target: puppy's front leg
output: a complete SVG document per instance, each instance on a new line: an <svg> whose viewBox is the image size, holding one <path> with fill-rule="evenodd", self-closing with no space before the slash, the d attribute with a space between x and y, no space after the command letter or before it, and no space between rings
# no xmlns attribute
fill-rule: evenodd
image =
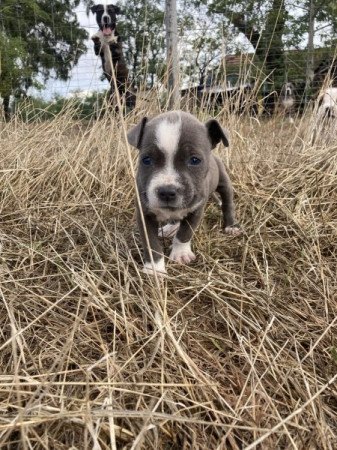
<svg viewBox="0 0 337 450"><path fill-rule="evenodd" d="M144 251L144 261L143 272L146 273L153 274L155 271L159 275L163 275L166 273L163 253L163 249L158 235L158 223L154 216L144 214L144 219L146 231L144 229L144 225L139 211L137 207L137 220L140 236ZM147 244L146 234L148 238L149 246ZM153 265L151 259L151 253L153 260Z"/></svg>
<svg viewBox="0 0 337 450"><path fill-rule="evenodd" d="M182 264L188 264L192 262L196 257L191 248L191 241L194 231L197 227L201 219L203 211L203 207L202 207L191 213L185 218L181 221L180 226L174 238L171 252L169 258L172 260Z"/></svg>

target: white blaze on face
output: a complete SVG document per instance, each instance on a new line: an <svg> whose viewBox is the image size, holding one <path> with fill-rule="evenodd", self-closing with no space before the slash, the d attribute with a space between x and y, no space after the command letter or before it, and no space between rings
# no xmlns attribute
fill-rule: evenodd
<svg viewBox="0 0 337 450"><path fill-rule="evenodd" d="M151 179L147 189L147 195L150 208L160 208L160 203L157 194L157 189L162 186L173 185L179 188L180 186L179 174L174 167L174 158L177 151L181 133L181 126L182 126L180 114L175 113L177 121L172 122L166 118L158 124L155 134L156 144L160 150L164 155L165 160L164 165L161 170L157 171Z"/></svg>
<svg viewBox="0 0 337 450"><path fill-rule="evenodd" d="M102 15L101 22L102 25L104 25L105 21L104 23L104 18L107 17L108 17L108 21L110 24L111 19L110 15L109 15L107 10L107 6L105 3L104 7L104 11Z"/></svg>
<svg viewBox="0 0 337 450"><path fill-rule="evenodd" d="M179 113L175 113L177 121L170 121L167 119L165 119L159 123L156 132L156 142L158 147L163 151L169 155L173 155L176 151L178 146L179 141L181 132L181 118Z"/></svg>

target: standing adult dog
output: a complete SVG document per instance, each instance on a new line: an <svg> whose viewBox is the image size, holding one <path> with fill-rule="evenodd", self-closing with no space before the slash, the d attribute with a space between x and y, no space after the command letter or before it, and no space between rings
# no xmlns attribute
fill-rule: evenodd
<svg viewBox="0 0 337 450"><path fill-rule="evenodd" d="M289 123L293 123L294 121L293 117L296 111L296 92L294 84L290 82L285 82L281 89L278 104L278 110L284 117L288 119Z"/></svg>
<svg viewBox="0 0 337 450"><path fill-rule="evenodd" d="M227 148L229 144L227 131L213 118L204 124L188 113L180 111L171 111L150 119L144 117L141 122L128 132L128 142L140 150L137 178L137 184L140 197L141 209L137 208L137 219L144 251L144 272L152 272L165 273L163 250L158 231L161 224L169 222L163 229L164 236L172 231L172 221L176 221L177 232L174 237L170 259L179 263L188 264L196 258L191 248L192 236L200 221L207 201L211 193L217 191L220 195L222 202L223 223L225 232L232 234L240 234L240 230L235 222L232 186L223 164L220 159L212 154L211 150L221 141Z"/></svg>
<svg viewBox="0 0 337 450"><path fill-rule="evenodd" d="M127 88L128 80L128 69L124 58L121 39L116 28L116 16L121 13L120 8L112 4L106 5L99 4L91 7L92 13L96 15L96 20L100 30L92 36L95 54L101 56L103 72L110 84L110 88L109 95L111 100L115 91L115 82L121 99L125 98L125 105L130 108L135 107L135 95Z"/></svg>

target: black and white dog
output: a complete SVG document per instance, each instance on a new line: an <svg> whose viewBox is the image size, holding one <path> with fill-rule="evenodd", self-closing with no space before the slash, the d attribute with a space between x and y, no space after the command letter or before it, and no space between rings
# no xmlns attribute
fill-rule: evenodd
<svg viewBox="0 0 337 450"><path fill-rule="evenodd" d="M296 94L296 90L294 84L290 82L287 82L283 84L280 92L278 104L278 109L281 114L288 119L290 123L293 123L294 121L293 117L296 111L296 101L297 103Z"/></svg>
<svg viewBox="0 0 337 450"><path fill-rule="evenodd" d="M128 88L128 69L124 58L121 39L116 29L117 15L122 13L120 8L112 4L106 5L99 4L91 7L92 13L96 15L97 24L100 30L91 37L94 43L94 50L96 55L100 55L102 62L102 66L104 74L110 84L110 98L112 98L115 88L114 75L117 88L122 100L125 95L125 106L132 108L135 106L135 96Z"/></svg>
<svg viewBox="0 0 337 450"><path fill-rule="evenodd" d="M156 272L162 274L166 272L161 239L160 225L167 223L162 230L163 236L171 236L174 228L176 232L169 258L179 263L188 264L194 260L195 256L191 248L191 241L194 231L200 222L208 198L215 191L219 192L222 202L224 232L236 235L242 232L235 222L232 186L223 164L220 159L212 154L212 149L221 141L227 148L229 144L227 132L214 118L204 124L188 113L180 111L169 111L151 119L144 117L141 122L128 132L128 142L140 151L137 175L137 184L140 197L141 209L137 208L137 219L144 251L144 271L148 273ZM146 234L149 242L148 248Z"/></svg>

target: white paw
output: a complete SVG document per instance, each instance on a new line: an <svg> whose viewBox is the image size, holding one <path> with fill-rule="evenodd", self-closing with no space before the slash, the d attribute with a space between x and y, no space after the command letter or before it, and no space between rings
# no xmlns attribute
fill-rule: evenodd
<svg viewBox="0 0 337 450"><path fill-rule="evenodd" d="M164 257L162 257L156 262L146 262L142 268L142 272L150 275L154 276L155 274L160 277L165 277L166 275L166 271L165 266Z"/></svg>
<svg viewBox="0 0 337 450"><path fill-rule="evenodd" d="M160 237L167 238L174 237L180 225L180 222L175 222L177 223L169 223L159 228L158 232L158 236Z"/></svg>
<svg viewBox="0 0 337 450"><path fill-rule="evenodd" d="M195 260L196 258L195 254L192 252L191 247L191 242L189 241L185 243L180 242L177 238L174 238L173 243L172 249L169 258L172 260L181 264L188 264Z"/></svg>
<svg viewBox="0 0 337 450"><path fill-rule="evenodd" d="M229 234L234 236L238 236L242 234L242 229L237 225L234 225L230 226L226 226L224 230L226 234Z"/></svg>

